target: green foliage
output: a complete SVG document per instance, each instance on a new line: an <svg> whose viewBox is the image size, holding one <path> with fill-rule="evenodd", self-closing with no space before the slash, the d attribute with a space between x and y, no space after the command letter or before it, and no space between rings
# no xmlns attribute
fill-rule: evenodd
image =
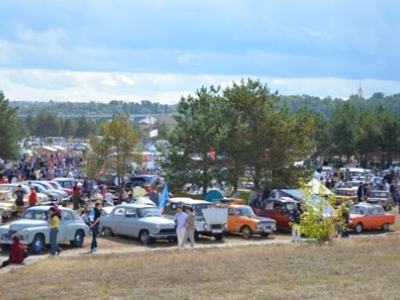
<svg viewBox="0 0 400 300"><path fill-rule="evenodd" d="M301 233L311 239L321 243L331 241L337 234L337 227L336 218L332 216L324 216L323 212L326 207L334 202L334 195L325 201L315 201L315 197L311 186L303 181L300 184L303 195L302 204L305 212L301 216L301 220L299 225L295 224L291 224L293 226L301 231ZM320 194L323 198L324 193L321 185Z"/></svg>
<svg viewBox="0 0 400 300"><path fill-rule="evenodd" d="M0 92L0 158L5 159L13 159L17 158L19 148L17 142L23 137L24 131L23 133L24 126L20 125L17 116L17 112L18 108L14 108L10 107L8 98L7 100L1 90Z"/></svg>

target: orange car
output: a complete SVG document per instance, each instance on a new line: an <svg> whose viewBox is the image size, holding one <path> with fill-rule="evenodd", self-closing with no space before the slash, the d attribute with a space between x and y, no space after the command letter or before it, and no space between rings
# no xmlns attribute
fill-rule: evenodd
<svg viewBox="0 0 400 300"><path fill-rule="evenodd" d="M357 191L351 188L337 188L335 192L335 203L336 205L340 205L345 202L349 200L351 200L355 203L359 202L358 201Z"/></svg>
<svg viewBox="0 0 400 300"><path fill-rule="evenodd" d="M272 219L256 216L250 206L246 205L232 204L228 204L228 226L227 231L235 233L241 233L244 238L251 238L253 234L259 234L263 236L267 236L276 229L276 222Z"/></svg>
<svg viewBox="0 0 400 300"><path fill-rule="evenodd" d="M381 230L385 231L389 230L389 225L393 225L395 221L395 215L386 213L381 205L374 205L366 203L361 203L351 207L349 211L349 219L348 228L353 229L357 233L361 233L365 229L372 229L381 228Z"/></svg>

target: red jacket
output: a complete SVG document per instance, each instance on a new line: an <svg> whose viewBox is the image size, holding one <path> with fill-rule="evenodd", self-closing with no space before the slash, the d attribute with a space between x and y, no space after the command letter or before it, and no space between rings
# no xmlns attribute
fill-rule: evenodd
<svg viewBox="0 0 400 300"><path fill-rule="evenodd" d="M73 194L80 194L80 189L78 185L74 185L73 190Z"/></svg>
<svg viewBox="0 0 400 300"><path fill-rule="evenodd" d="M36 191L32 190L31 191L31 192L29 196L29 202L30 204L34 204L38 201L36 199L37 195Z"/></svg>
<svg viewBox="0 0 400 300"><path fill-rule="evenodd" d="M19 242L13 242L10 249L9 260L9 262L10 264L15 263L22 263L24 259L24 245Z"/></svg>

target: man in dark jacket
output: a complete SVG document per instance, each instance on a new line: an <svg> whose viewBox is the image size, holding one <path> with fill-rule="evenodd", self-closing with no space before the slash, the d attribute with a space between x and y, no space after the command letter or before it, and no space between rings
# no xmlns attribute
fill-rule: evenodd
<svg viewBox="0 0 400 300"><path fill-rule="evenodd" d="M292 229L292 242L297 242L301 241L301 233L299 229L296 225L298 225L300 224L301 216L304 212L301 206L301 204L299 201L297 204L297 208L292 211L291 222L292 224L293 222Z"/></svg>
<svg viewBox="0 0 400 300"><path fill-rule="evenodd" d="M364 189L363 182L361 182L360 181L359 186L357 190L358 201L361 202L363 200L362 197L363 195L364 197Z"/></svg>

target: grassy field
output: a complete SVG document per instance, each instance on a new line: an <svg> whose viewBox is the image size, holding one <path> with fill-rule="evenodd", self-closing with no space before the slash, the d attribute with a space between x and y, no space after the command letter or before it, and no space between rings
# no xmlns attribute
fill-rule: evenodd
<svg viewBox="0 0 400 300"><path fill-rule="evenodd" d="M395 299L400 298L397 288L400 269L400 262L398 262L400 241L398 235L388 235L336 240L330 245L317 245L306 242L295 244L280 244L264 246L247 246L232 248L220 248L185 250L170 249L165 251L131 253L127 254L84 255L73 257L53 259L46 259L26 267L19 268L1 276L2 292L2 299L200 299Z"/></svg>

